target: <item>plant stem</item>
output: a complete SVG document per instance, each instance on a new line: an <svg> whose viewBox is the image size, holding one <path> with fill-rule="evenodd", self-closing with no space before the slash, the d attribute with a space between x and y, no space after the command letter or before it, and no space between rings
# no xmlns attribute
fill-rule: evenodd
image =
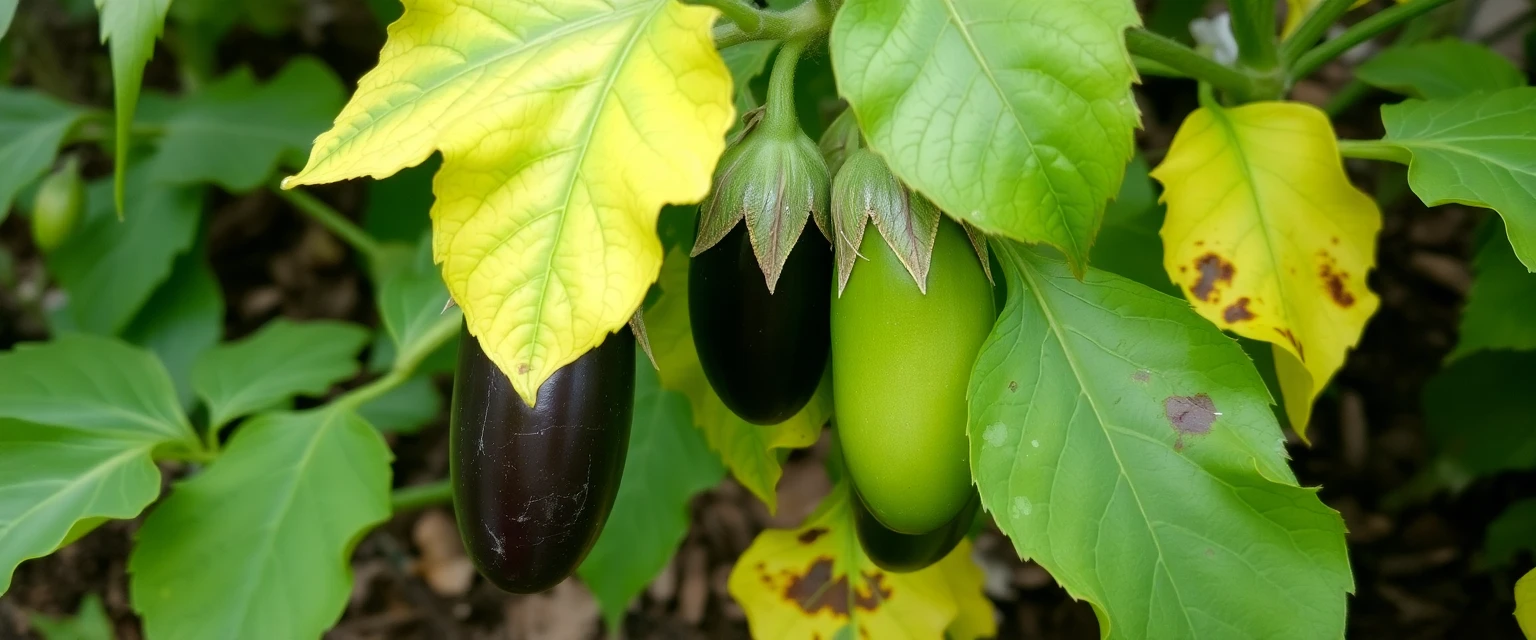
<svg viewBox="0 0 1536 640"><path fill-rule="evenodd" d="M1280 58L1283 64L1290 67L1326 34L1327 30L1345 14L1354 5L1354 0L1325 0L1318 5L1303 19L1294 32L1281 43Z"/></svg>
<svg viewBox="0 0 1536 640"><path fill-rule="evenodd" d="M1132 56L1133 63L1137 69L1138 73L1144 76L1154 76L1174 78L1188 78L1188 75L1164 64L1150 59L1139 56Z"/></svg>
<svg viewBox="0 0 1536 640"><path fill-rule="evenodd" d="M1351 27L1338 37L1324 42L1301 56L1291 68L1292 78L1300 78L1309 75L1327 63L1360 44L1367 41L1384 32L1447 3L1452 0L1412 0L1404 4L1399 4L1372 15Z"/></svg>
<svg viewBox="0 0 1536 640"><path fill-rule="evenodd" d="M1176 41L1144 29L1137 28L1126 31L1126 44L1131 54L1162 65L1185 75L1205 81L1223 89L1244 96L1254 94L1255 84L1253 78L1243 72L1221 64Z"/></svg>
<svg viewBox="0 0 1536 640"><path fill-rule="evenodd" d="M1409 164L1412 156L1410 152L1400 146L1376 140L1338 140L1338 146L1340 155L1347 158L1357 158L1393 162L1405 165Z"/></svg>
<svg viewBox="0 0 1536 640"><path fill-rule="evenodd" d="M800 130L794 97L794 86L795 72L807 42L803 39L795 39L786 42L779 51L772 68L765 100L766 110L761 125L765 132L778 137L790 137Z"/></svg>
<svg viewBox="0 0 1536 640"><path fill-rule="evenodd" d="M1239 59L1244 65L1259 71L1268 71L1277 67L1276 45L1275 0L1233 0L1228 3L1231 14L1233 35L1239 46Z"/></svg>
<svg viewBox="0 0 1536 640"><path fill-rule="evenodd" d="M805 2L784 12L759 11L760 27L754 32L747 32L734 22L716 25L713 35L717 48L723 49L733 45L756 40L772 40L813 39L822 35L830 28L831 15L823 11L820 2Z"/></svg>
<svg viewBox="0 0 1536 640"><path fill-rule="evenodd" d="M720 10L723 15L745 33L754 34L761 30L763 24L762 13L756 8L740 0L691 0L692 4L710 6Z"/></svg>
<svg viewBox="0 0 1536 640"><path fill-rule="evenodd" d="M452 486L449 480L439 480L433 482L401 488L391 493L391 503L392 511L396 514L442 504L449 503L452 499Z"/></svg>
<svg viewBox="0 0 1536 640"><path fill-rule="evenodd" d="M366 258L370 264L377 264L383 257L383 251L378 241L361 228L330 206L307 192L297 189L284 190L275 182L268 186L272 192L292 205L338 236Z"/></svg>
<svg viewBox="0 0 1536 640"><path fill-rule="evenodd" d="M333 401L335 405L355 409L379 397L408 380L422 361L446 341L459 332L463 321L461 313L455 312L445 315L434 324L412 349L401 352L389 371L385 375L346 393Z"/></svg>

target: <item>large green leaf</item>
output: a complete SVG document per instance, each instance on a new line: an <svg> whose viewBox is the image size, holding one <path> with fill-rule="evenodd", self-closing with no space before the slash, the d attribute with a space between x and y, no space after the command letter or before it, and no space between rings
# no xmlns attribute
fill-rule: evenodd
<svg viewBox="0 0 1536 640"><path fill-rule="evenodd" d="M1444 465L1455 471L1452 476L1481 477L1503 471L1536 469L1536 394L1532 394L1531 381L1536 379L1536 352L1484 351L1460 358L1437 374L1425 386L1423 396L1426 429Z"/></svg>
<svg viewBox="0 0 1536 640"><path fill-rule="evenodd" d="M1385 144L1399 148L1411 156L1408 179L1412 189L1428 206L1455 203L1491 208L1502 216L1515 253L1530 270L1536 270L1536 87L1522 87L1489 94L1477 94L1458 99L1424 101L1414 100L1382 107L1382 118L1386 129Z"/></svg>
<svg viewBox="0 0 1536 640"><path fill-rule="evenodd" d="M990 233L1030 242L1045 242L1062 249L1079 273L1084 268L1106 201L1118 191L1125 162L1131 157L1138 114L1130 89L1135 72L1122 38L1126 28L1140 24L1134 1L1125 0L848 0L839 12L831 34L831 48L839 89L856 113L871 147L884 156L895 173L946 211Z"/></svg>
<svg viewBox="0 0 1536 640"><path fill-rule="evenodd" d="M0 222L7 217L13 200L24 186L43 175L53 163L57 151L72 129L84 114L84 110L37 92L0 86Z"/></svg>
<svg viewBox="0 0 1536 640"><path fill-rule="evenodd" d="M416 375L385 393L358 407L358 414L382 432L415 433L441 414L443 406L442 396L430 375Z"/></svg>
<svg viewBox="0 0 1536 640"><path fill-rule="evenodd" d="M618 629L631 600L651 582L673 556L688 530L690 500L697 494L718 484L726 471L693 425L687 398L683 394L663 389L649 361L642 356L636 360L636 394L629 448L617 497L602 534L579 569L579 575L598 601L610 629Z"/></svg>
<svg viewBox="0 0 1536 640"><path fill-rule="evenodd" d="M125 206L125 186L131 146L131 128L142 84L144 68L153 54L155 42L163 30L164 22L171 0L94 0L100 16L100 39L109 46L111 60L116 116L115 174L114 204L120 214Z"/></svg>
<svg viewBox="0 0 1536 640"><path fill-rule="evenodd" d="M123 332L124 339L154 351L169 372L182 407L189 407L194 399L191 383L192 366L199 355L218 344L223 332L224 300L217 282L205 259L194 250L176 259L170 276L153 294Z"/></svg>
<svg viewBox="0 0 1536 640"><path fill-rule="evenodd" d="M185 99L163 123L165 132L152 164L152 174L159 180L176 183L212 182L237 193L254 189L270 178L282 157L295 158L297 163L317 135L324 131L343 101L340 81L330 69L314 58L300 57L289 63L277 76L260 86L249 69L242 67Z"/></svg>
<svg viewBox="0 0 1536 640"><path fill-rule="evenodd" d="M442 321L445 315L457 316L463 313L457 308L446 308L450 298L439 273L432 263L430 238L424 236L413 258L387 268L380 275L378 302L380 316L387 331L394 341L396 358L413 359L421 349L433 346L426 339L434 326Z"/></svg>
<svg viewBox="0 0 1536 640"><path fill-rule="evenodd" d="M984 505L1024 558L1038 561L1074 596L1094 605L1105 638L1340 638L1345 625L1346 593L1352 590L1342 519L1318 499L1315 489L1299 488L1284 459L1283 437L1270 410L1271 399L1255 369L1236 344L1181 301L1096 269L1077 281L1065 265L1010 241L993 243L1007 279L1009 299L976 364L971 380L969 432L973 473Z"/></svg>
<svg viewBox="0 0 1536 640"><path fill-rule="evenodd" d="M630 320L660 268L662 253L654 228L663 204L696 202L706 195L731 117L729 77L710 37L717 10L668 0L559 1L513 0L469 7L456 0L406 0L404 14L392 25L377 67L364 76L332 129L317 138L307 166L283 186L324 183L360 176L386 177L441 150L443 163L434 181L433 230L435 256L452 297L463 307L467 326L521 397L531 402L545 379Z"/></svg>
<svg viewBox="0 0 1536 640"><path fill-rule="evenodd" d="M738 482L766 504L770 512L776 509L776 485L782 474L781 458L785 449L804 448L815 443L831 413L830 378L824 380L818 392L799 413L778 425L762 426L749 423L732 413L709 385L695 350L688 306L688 258L685 250L675 248L666 259L658 284L663 293L645 313L650 343L660 370L661 385L666 389L683 393L690 402L694 424L700 429L710 449L716 452Z"/></svg>
<svg viewBox="0 0 1536 640"><path fill-rule="evenodd" d="M364 531L389 517L390 452L378 432L349 410L333 406L308 412L264 414L237 432L216 462L191 480L178 484L144 522L129 562L131 601L143 619L147 638L169 639L269 640L279 638L317 638L341 616L351 588L350 554Z"/></svg>
<svg viewBox="0 0 1536 640"><path fill-rule="evenodd" d="M1536 274L1531 274L1515 255L1511 246L1495 220L1485 234L1474 261L1476 275L1462 311L1458 343L1450 358L1460 358L1476 351L1501 349L1520 350L1536 349L1536 290Z"/></svg>
<svg viewBox="0 0 1536 640"><path fill-rule="evenodd" d="M193 365L192 386L208 405L210 424L216 429L241 416L270 408L297 395L321 395L337 382L356 374L359 368L357 354L367 342L369 335L365 329L348 323L325 321L298 323L279 318L269 323L252 336L205 352Z"/></svg>
<svg viewBox="0 0 1536 640"><path fill-rule="evenodd" d="M68 295L67 305L54 314L55 329L68 329L113 336L122 331L171 272L175 258L192 246L203 202L202 189L194 187L179 187L152 182L147 171L137 168L128 175L128 200L135 215L121 220L114 213L110 182L103 180L91 184L87 191L87 210L81 227L56 251L46 256L48 268Z"/></svg>
<svg viewBox="0 0 1536 640"><path fill-rule="evenodd" d="M153 356L116 340L73 334L50 343L23 346L16 351L0 355L0 594L7 590L13 570L23 560L48 554L60 545L76 525L104 518L133 518L159 494L160 474L151 457L160 446L196 447L196 437L178 407L168 376Z"/></svg>
<svg viewBox="0 0 1536 640"><path fill-rule="evenodd" d="M1413 97L1430 99L1455 98L1478 92L1494 92L1524 85L1524 79L1519 69L1508 59L1481 45L1452 38L1389 48L1355 68L1356 77L1367 84Z"/></svg>

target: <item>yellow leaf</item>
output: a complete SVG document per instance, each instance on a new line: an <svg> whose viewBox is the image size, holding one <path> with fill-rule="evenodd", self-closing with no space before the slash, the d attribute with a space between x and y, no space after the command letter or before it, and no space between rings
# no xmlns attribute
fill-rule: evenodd
<svg viewBox="0 0 1536 640"><path fill-rule="evenodd" d="M1516 584L1514 588L1514 594L1516 605L1514 614L1521 631L1527 639L1536 639L1536 569L1524 575Z"/></svg>
<svg viewBox="0 0 1536 640"><path fill-rule="evenodd" d="M736 479L767 505L770 512L776 511L776 486L782 471L778 450L808 447L816 442L831 411L830 390L826 380L805 408L785 422L771 426L754 425L739 418L728 409L709 385L694 347L688 308L688 275L689 259L684 249L675 249L666 258L658 284L663 293L646 313L647 329L664 388L683 393L689 398L695 425L701 429L711 449L719 454Z"/></svg>
<svg viewBox="0 0 1536 640"><path fill-rule="evenodd" d="M840 483L801 527L795 530L767 530L761 533L734 566L728 582L729 592L745 610L753 638L832 640L837 637L864 639L944 639L946 630L958 640L997 635L991 605L982 592L983 572L970 558L971 544L964 540L941 561L923 570L904 574L890 573L876 567L865 555L856 537L847 486Z"/></svg>
<svg viewBox="0 0 1536 640"><path fill-rule="evenodd" d="M386 177L441 150L444 161L434 181L433 247L451 295L464 310L469 328L525 400L532 401L542 381L627 322L657 274L663 256L654 228L662 204L696 202L705 196L732 117L731 80L710 38L716 10L665 0L616 0L609 2L405 0L404 15L391 26L378 66L359 81L358 90L329 131L318 138L304 171L284 181L284 187L330 182L360 176Z"/></svg>
<svg viewBox="0 0 1536 640"><path fill-rule="evenodd" d="M1183 123L1164 161L1151 175L1163 183L1168 212L1162 230L1165 268L1198 312L1223 329L1272 344L1286 412L1303 440L1313 399L1341 365L1380 301L1366 286L1366 277L1375 262L1375 241L1382 219L1374 201L1349 183L1338 153L1335 135L1325 113L1307 104L1265 101L1228 109L1211 106L1194 111Z"/></svg>

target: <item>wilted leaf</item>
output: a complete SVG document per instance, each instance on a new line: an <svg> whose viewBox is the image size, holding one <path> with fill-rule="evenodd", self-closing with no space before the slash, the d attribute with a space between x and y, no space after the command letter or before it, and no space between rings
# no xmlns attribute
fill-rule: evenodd
<svg viewBox="0 0 1536 640"><path fill-rule="evenodd" d="M1062 249L1079 272L1085 264L1106 203L1118 190L1124 165L1134 151L1132 135L1139 117L1130 89L1135 73L1123 39L1125 29L1140 24L1134 1L1126 0L850 0L840 9L831 34L831 49L840 91L855 112L871 147L881 154L901 179L932 200L939 208L990 233L1029 242L1045 242Z"/></svg>
<svg viewBox="0 0 1536 640"><path fill-rule="evenodd" d="M776 485L782 473L780 450L806 447L814 444L831 412L831 400L825 382L805 408L785 422L771 426L759 426L744 421L729 410L709 385L694 347L688 308L688 256L680 249L669 254L658 283L663 293L645 315L654 354L659 365L662 387L687 395L691 405L694 424L702 431L710 449L716 452L737 480L767 505L770 512L776 509Z"/></svg>
<svg viewBox="0 0 1536 640"><path fill-rule="evenodd" d="M160 475L151 455L166 444L187 450L197 447L196 436L181 413L168 376L152 355L112 339L74 335L40 345L23 345L16 351L0 354L0 593L7 591L13 570L20 561L45 555L55 550L78 523L105 518L133 518L159 494Z"/></svg>
<svg viewBox="0 0 1536 640"><path fill-rule="evenodd" d="M165 131L150 169L157 180L175 183L213 182L232 192L243 192L258 187L270 177L283 157L300 158L342 104L342 89L338 77L322 63L310 57L298 57L268 82L259 86L250 69L242 67L184 99L162 123Z"/></svg>
<svg viewBox="0 0 1536 640"><path fill-rule="evenodd" d="M553 371L572 361L629 321L659 269L662 257L654 226L663 203L697 202L705 195L731 119L730 79L710 37L716 10L665 0L623 0L611 3L551 3L520 0L473 7L455 0L407 0L404 15L392 26L377 67L359 81L357 93L314 147L307 167L284 186L330 182L360 176L385 177L441 151L444 163L434 182L434 252L452 297L463 307L470 332L526 400Z"/></svg>
<svg viewBox="0 0 1536 640"><path fill-rule="evenodd" d="M109 335L121 332L171 273L175 258L192 246L203 203L201 187L180 187L155 183L144 169L136 168L127 175L127 201L135 214L123 220L114 214L110 181L103 180L92 183L87 190L86 210L79 229L56 251L46 256L47 267L68 295L66 305L55 313L54 328Z"/></svg>
<svg viewBox="0 0 1536 640"><path fill-rule="evenodd" d="M1454 38L1388 48L1355 68L1357 79L1373 86L1418 98L1454 98L1478 92L1493 92L1524 85L1524 78L1520 70L1508 59L1484 46Z"/></svg>
<svg viewBox="0 0 1536 640"><path fill-rule="evenodd" d="M86 112L82 109L38 92L0 86L0 165L4 170L0 172L0 222L8 216L13 200L24 186L43 175L53 165L56 153L70 132ZM6 19L4 8L0 6L0 23ZM10 0L0 0L1 5ZM0 36L5 32L0 27Z"/></svg>
<svg viewBox="0 0 1536 640"><path fill-rule="evenodd" d="M353 584L349 561L352 549L367 529L389 517L390 452L380 435L362 419L344 409L329 407L309 412L264 414L237 431L216 462L190 480L178 484L140 527L129 563L131 603L143 619L146 637L245 640L318 637L341 616Z"/></svg>
<svg viewBox="0 0 1536 640"><path fill-rule="evenodd" d="M155 41L160 36L171 0L94 0L99 13L100 37L109 47L112 70L116 119L114 205L120 215L125 208L125 194L131 144L131 129L142 83L144 69L153 54Z"/></svg>
<svg viewBox="0 0 1536 640"><path fill-rule="evenodd" d="M1024 559L1037 560L1070 594L1095 606L1104 638L1340 638L1344 630L1347 592L1353 591L1341 517L1322 503L1314 489L1301 488L1286 465L1282 436L1260 376L1234 341L1194 314L1184 302L1094 268L1079 282L1063 264L1010 241L993 243L1007 281L1009 300L976 362L970 385L969 427L971 467L984 506Z"/></svg>
<svg viewBox="0 0 1536 640"><path fill-rule="evenodd" d="M1527 350L1536 349L1536 294L1536 274L1531 274L1515 255L1500 225L1494 220L1484 237L1474 261L1476 275L1462 311L1458 342L1450 358L1456 359L1481 350Z"/></svg>
<svg viewBox="0 0 1536 640"><path fill-rule="evenodd" d="M1477 94L1458 99L1425 101L1413 100L1381 107L1386 134L1381 143L1401 150L1409 156L1409 185L1427 206L1455 203L1490 208L1502 216L1515 253L1528 268L1536 271L1536 87L1522 87L1489 94Z"/></svg>
<svg viewBox="0 0 1536 640"><path fill-rule="evenodd" d="M689 503L696 494L717 485L726 471L692 423L687 396L661 388L659 377L645 357L636 357L635 405L628 451L621 484L604 530L579 569L579 574L598 602L610 629L619 629L631 600L662 571L681 543L689 527Z"/></svg>
<svg viewBox="0 0 1536 640"><path fill-rule="evenodd" d="M946 630L960 630L955 638L991 637L997 634L991 606L982 592L983 574L971 559L971 544L965 540L936 564L916 572L901 574L885 572L868 559L857 540L847 484L838 484L797 530L764 530L736 562L728 582L731 595L745 610L753 637L762 638L946 638Z"/></svg>
<svg viewBox="0 0 1536 640"><path fill-rule="evenodd" d="M355 374L360 367L356 355L368 341L368 331L355 325L333 321L292 322L277 318L249 337L211 349L196 360L193 370L192 386L208 405L210 423L216 430L238 417L266 409L298 395L321 395L337 382Z"/></svg>
<svg viewBox="0 0 1536 640"><path fill-rule="evenodd" d="M1348 183L1328 116L1313 106L1288 102L1261 102L1228 109L1211 105L1193 112L1181 126L1164 161L1150 174L1166 187L1161 199L1169 206L1162 231L1165 269L1200 314L1224 330L1275 344L1275 360L1287 414L1296 432L1304 438L1313 400L1340 367L1380 302L1365 280L1375 263L1375 241L1382 221L1374 200Z"/></svg>

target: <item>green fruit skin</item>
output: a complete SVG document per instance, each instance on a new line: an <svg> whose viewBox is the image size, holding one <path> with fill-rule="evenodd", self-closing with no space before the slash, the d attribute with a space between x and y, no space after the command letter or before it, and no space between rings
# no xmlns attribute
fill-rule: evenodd
<svg viewBox="0 0 1536 640"><path fill-rule="evenodd" d="M963 228L945 217L939 226L925 295L873 226L867 227L859 251L866 259L857 263L840 298L834 289L831 314L834 398L837 430L852 479L872 514L889 529L904 534L926 534L950 522L972 495L968 454L966 393L973 363L995 320L994 293Z"/></svg>
<svg viewBox="0 0 1536 640"><path fill-rule="evenodd" d="M74 162L70 162L63 168L49 175L39 187L35 197L32 215L32 228L34 243L45 253L51 252L59 246L69 237L80 218L84 199L84 186Z"/></svg>

